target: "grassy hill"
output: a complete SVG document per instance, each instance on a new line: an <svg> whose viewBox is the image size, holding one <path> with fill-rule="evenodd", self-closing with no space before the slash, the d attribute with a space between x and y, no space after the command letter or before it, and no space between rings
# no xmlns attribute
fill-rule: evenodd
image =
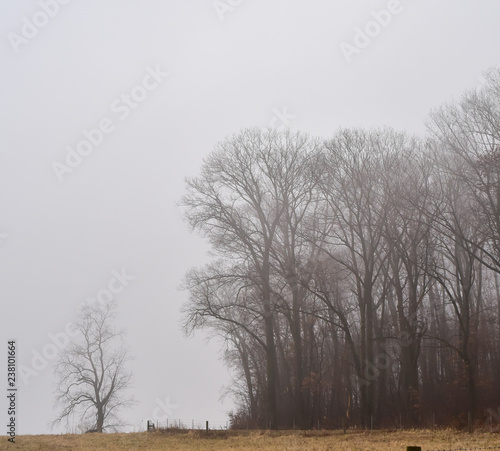
<svg viewBox="0 0 500 451"><path fill-rule="evenodd" d="M334 450L399 450L406 450L407 445L419 445L424 449L444 449L489 447L500 446L500 435L481 432L470 434L449 430L440 431L414 430L410 431L349 431L345 434L339 431L211 431L207 434L203 431L164 431L148 433L112 434L58 435L18 436L14 445L8 442L5 436L0 443L0 450L38 451L42 450L79 451L104 450L110 451L127 450L236 450L283 450L298 451L309 450L313 451Z"/></svg>

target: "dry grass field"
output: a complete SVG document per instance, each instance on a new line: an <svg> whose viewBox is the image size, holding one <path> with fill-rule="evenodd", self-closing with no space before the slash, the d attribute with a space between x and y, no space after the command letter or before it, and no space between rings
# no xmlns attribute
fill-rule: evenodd
<svg viewBox="0 0 500 451"><path fill-rule="evenodd" d="M80 451L103 450L111 451L126 450L221 450L288 450L293 451L356 450L382 451L391 450L405 451L408 445L421 446L423 450L464 449L500 447L500 434L481 432L471 434L448 430L442 431L414 430L412 431L375 431L371 432L349 431L345 434L341 431L282 431L278 432L258 431L243 432L233 431L211 431L208 435L201 431L106 434L19 436L14 444L8 442L6 437L2 437L0 450L12 450L32 451L37 450Z"/></svg>

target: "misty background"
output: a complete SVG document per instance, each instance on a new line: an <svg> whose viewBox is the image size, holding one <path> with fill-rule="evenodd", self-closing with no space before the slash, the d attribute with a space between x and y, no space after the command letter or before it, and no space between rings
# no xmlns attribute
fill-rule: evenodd
<svg viewBox="0 0 500 451"><path fill-rule="evenodd" d="M187 270L209 261L207 244L187 228L176 205L184 191L184 177L196 175L202 162L217 142L245 127L285 127L328 138L341 126L373 127L387 125L414 133L424 133L429 110L480 84L482 71L499 63L499 4L492 1L400 0L398 15L348 62L340 44L353 45L358 26L361 30L373 19L371 12L387 8L389 1L220 0L69 1L32 37L14 46L11 32L21 36L23 25L42 9L39 2L6 0L0 6L1 43L0 102L0 267L1 339L17 338L19 365L33 369L33 359L67 324L75 318L78 305L107 287L116 270L132 278L116 297L131 353L136 407L124 413L129 424L137 428L155 414L172 418L225 421L232 400L218 400L231 379L220 358L221 342L207 342L202 334L186 340L180 328L180 309L188 294L178 289ZM46 366L19 383L19 434L49 433L48 424L53 418L53 361L45 355ZM94 129L107 117L114 127L88 157L59 180L52 164L65 164L68 146L74 148L84 138L83 131ZM149 69L168 73L124 119L113 103L142 83ZM6 353L0 371L5 375Z"/></svg>

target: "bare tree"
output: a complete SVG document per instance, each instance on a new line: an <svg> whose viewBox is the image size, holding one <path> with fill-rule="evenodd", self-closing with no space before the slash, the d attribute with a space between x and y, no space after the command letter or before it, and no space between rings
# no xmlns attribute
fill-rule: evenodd
<svg viewBox="0 0 500 451"><path fill-rule="evenodd" d="M480 89L465 92L459 101L443 106L432 113L428 126L435 139L434 146L437 166L441 172L435 177L439 181L442 203L437 221L444 245L441 253L442 267L436 278L452 304L458 321L458 343L454 348L464 363L467 383L468 410L475 414L477 401L476 384L477 374L477 338L483 299L482 275L485 268L500 274L500 69L493 68L485 73L486 84Z"/></svg>
<svg viewBox="0 0 500 451"><path fill-rule="evenodd" d="M90 429L100 433L107 429L114 430L123 424L118 415L119 411L133 404L133 400L125 394L130 385L132 374L125 366L130 357L123 343L123 332L115 328L112 323L116 316L115 302L103 303L96 302L82 306L74 326L78 334L75 340L61 351L55 371L57 381L56 396L56 406L60 408L59 414L52 424L53 425L75 418L84 424L90 424Z"/></svg>
<svg viewBox="0 0 500 451"><path fill-rule="evenodd" d="M500 69L493 68L485 72L486 84L481 90L466 91L460 101L445 105L433 111L427 125L436 141L437 153L445 156L439 164L449 173L455 176L470 197L469 201L480 226L478 231L482 240L470 244L478 258L493 271L500 273L500 112ZM476 247L480 247L481 252L476 252ZM468 240L464 235L461 239Z"/></svg>
<svg viewBox="0 0 500 451"><path fill-rule="evenodd" d="M276 266L277 248L290 249L284 235L287 213L291 214L290 202L308 203L307 194L298 200L290 194L304 167L303 156L315 151L315 144L305 135L288 132L280 133L272 130L264 131L250 128L222 142L205 161L199 177L187 179L187 193L181 201L187 219L192 228L200 230L210 241L215 252L221 257L231 261L231 272L200 278L193 273L188 278L188 285L195 305L204 306L202 316L199 309L191 309L191 319L210 316L218 320L242 326L250 333L249 328L234 315L234 309L248 310L261 327L262 335L254 335L265 350L266 360L266 424L275 429L280 423L278 408L280 387L276 336L277 310L282 301L273 288ZM195 288L200 281L216 282L240 279L244 287L252 286L242 304L237 298L237 307L232 301L229 305L212 289L200 296L200 291ZM295 263L290 257L282 269L290 270ZM214 311L215 300L225 307ZM292 286L297 287L296 277L292 277ZM300 393L296 393L296 399L300 401ZM301 340L297 333L295 337L297 342ZM298 317L298 304L294 314ZM296 367L300 369L300 364L296 359Z"/></svg>
<svg viewBox="0 0 500 451"><path fill-rule="evenodd" d="M404 419L410 424L418 424L418 408L420 404L418 363L424 331L421 310L423 302L434 281L430 275L434 243L432 225L433 212L430 206L430 174L432 167L428 158L424 156L419 140L411 140L407 150L402 149L394 159L391 172L386 175L387 195L390 199L390 208L385 227L385 232L389 255L387 268L391 289L387 297L387 306L391 313L395 333L397 337L406 337L405 344L400 351L400 383L402 415L400 421Z"/></svg>
<svg viewBox="0 0 500 451"><path fill-rule="evenodd" d="M457 325L456 336L448 337L440 330L437 337L440 342L454 350L463 362L463 368L459 373L459 378L465 387L467 401L466 407L473 420L477 407L476 378L477 366L474 359L477 354L477 341L479 320L482 308L483 286L483 260L480 255L482 246L481 225L475 216L474 204L469 193L464 186L461 179L452 174L440 174L440 210L435 222L436 226L437 250L436 260L432 274L452 308Z"/></svg>
<svg viewBox="0 0 500 451"><path fill-rule="evenodd" d="M387 259L387 246L384 239L384 230L389 210L389 201L384 191L383 174L391 170L395 154L408 146L407 137L389 129L369 132L361 130L342 130L326 143L325 165L330 173L323 178L322 190L330 211L330 219L333 225L331 232L325 238L324 251L351 273L354 281L353 291L357 299L360 328L359 365L355 365L359 380L364 378L376 355L375 342L375 333L378 308L382 305L385 295L384 290L377 290ZM375 410L376 384L360 384L360 396L363 426L368 427Z"/></svg>

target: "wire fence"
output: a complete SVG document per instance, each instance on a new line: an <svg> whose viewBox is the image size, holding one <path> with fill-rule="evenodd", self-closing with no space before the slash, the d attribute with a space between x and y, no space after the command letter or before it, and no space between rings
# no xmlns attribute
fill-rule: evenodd
<svg viewBox="0 0 500 451"><path fill-rule="evenodd" d="M148 423L153 425L157 429L168 429L205 430L208 424L208 429L213 430L228 430L230 425L228 421L212 421L208 420L202 421L191 419L167 418L169 419L156 419L142 420L141 425L141 430L148 430Z"/></svg>

